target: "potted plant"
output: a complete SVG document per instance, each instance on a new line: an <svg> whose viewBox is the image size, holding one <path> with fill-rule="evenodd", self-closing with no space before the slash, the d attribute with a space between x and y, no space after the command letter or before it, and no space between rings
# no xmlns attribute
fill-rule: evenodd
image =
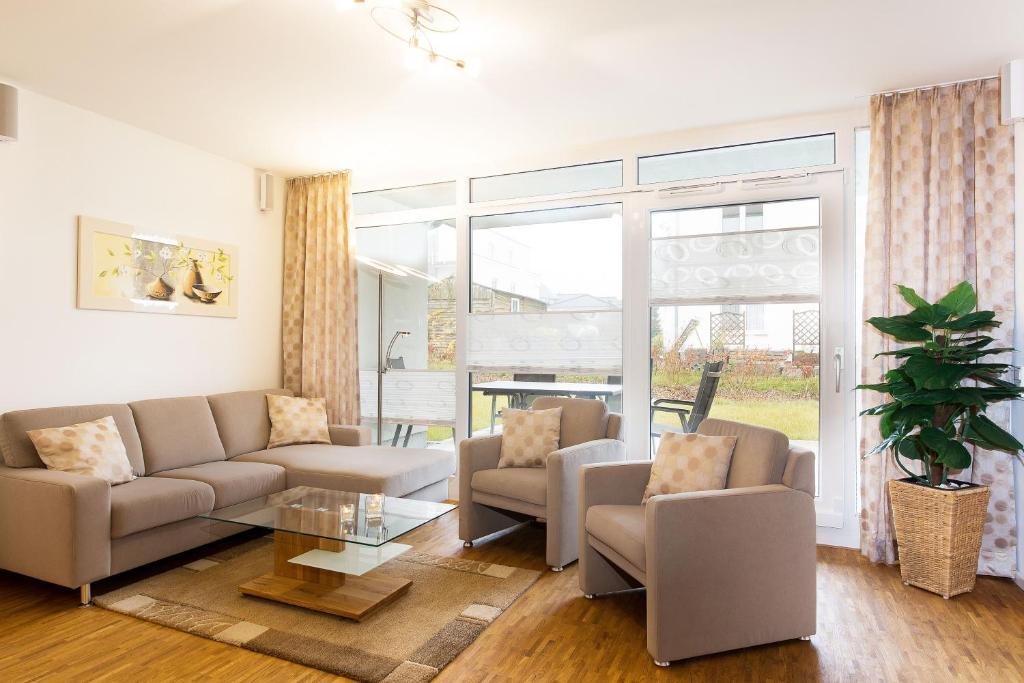
<svg viewBox="0 0 1024 683"><path fill-rule="evenodd" d="M902 364L886 373L883 382L856 387L888 394L888 401L863 411L861 415L880 416L881 441L866 456L891 451L896 463L908 476L888 483L903 581L948 597L973 590L989 493L988 487L952 479L951 474L972 465L971 445L991 450L1003 450L1019 457L1023 444L984 415L988 405L1021 397L1024 389L1002 378L1011 365L984 361L987 356L1009 352L1014 349L989 346L996 340L982 332L1000 325L993 311L975 311L977 299L973 286L963 281L935 303L929 303L910 288L898 284L899 293L912 310L904 315L870 318L867 323L905 345L878 355L894 356Z"/></svg>

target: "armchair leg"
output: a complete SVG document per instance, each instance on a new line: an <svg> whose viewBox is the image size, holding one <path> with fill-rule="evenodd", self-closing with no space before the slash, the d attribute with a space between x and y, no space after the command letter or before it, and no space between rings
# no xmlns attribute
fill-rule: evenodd
<svg viewBox="0 0 1024 683"><path fill-rule="evenodd" d="M474 543L472 540L468 540L463 542L463 547L467 549L473 547Z"/></svg>
<svg viewBox="0 0 1024 683"><path fill-rule="evenodd" d="M82 607L88 607L92 605L92 599L91 584L86 583L80 587L80 601Z"/></svg>
<svg viewBox="0 0 1024 683"><path fill-rule="evenodd" d="M802 636L801 635L800 640L805 641L809 641L811 640L811 636L809 635L805 636Z"/></svg>
<svg viewBox="0 0 1024 683"><path fill-rule="evenodd" d="M669 661L664 661L654 660L654 663L659 667L667 667L671 666Z"/></svg>
<svg viewBox="0 0 1024 683"><path fill-rule="evenodd" d="M554 566L550 568L552 572L561 572L564 570L564 566Z"/></svg>
<svg viewBox="0 0 1024 683"><path fill-rule="evenodd" d="M585 594L585 598L591 600L595 599L596 595L591 593L589 594Z"/></svg>

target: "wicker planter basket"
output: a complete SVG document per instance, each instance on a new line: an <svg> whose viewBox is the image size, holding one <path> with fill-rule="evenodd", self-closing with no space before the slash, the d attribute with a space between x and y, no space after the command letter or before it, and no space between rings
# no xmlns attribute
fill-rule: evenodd
<svg viewBox="0 0 1024 683"><path fill-rule="evenodd" d="M975 583L983 529L989 498L989 487L977 486L955 490L936 489L904 479L888 481L888 487L899 551L900 565L903 582L941 595L945 598L971 591Z"/></svg>

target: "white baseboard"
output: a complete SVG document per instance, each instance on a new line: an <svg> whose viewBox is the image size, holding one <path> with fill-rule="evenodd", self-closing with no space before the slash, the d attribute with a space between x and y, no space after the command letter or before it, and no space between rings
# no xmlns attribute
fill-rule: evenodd
<svg viewBox="0 0 1024 683"><path fill-rule="evenodd" d="M1022 590L1024 590L1024 575L1020 571L1016 571L1013 577L1014 583Z"/></svg>

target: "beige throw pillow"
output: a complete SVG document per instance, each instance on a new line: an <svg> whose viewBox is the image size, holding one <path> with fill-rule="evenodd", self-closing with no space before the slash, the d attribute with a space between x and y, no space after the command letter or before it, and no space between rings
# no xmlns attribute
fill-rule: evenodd
<svg viewBox="0 0 1024 683"><path fill-rule="evenodd" d="M734 448L737 440L735 436L713 436L667 432L662 435L648 483L644 493L642 503L646 503L651 496L665 494L724 489Z"/></svg>
<svg viewBox="0 0 1024 683"><path fill-rule="evenodd" d="M562 407L544 410L529 410L507 409L502 412L503 425L500 454L498 468L515 467L546 467L546 457L558 448Z"/></svg>
<svg viewBox="0 0 1024 683"><path fill-rule="evenodd" d="M267 448L273 448L287 445L316 443L331 444L325 398L302 398L267 394L269 415L271 423L271 432Z"/></svg>
<svg viewBox="0 0 1024 683"><path fill-rule="evenodd" d="M62 471L100 478L114 485L128 482L135 479L126 449L113 417L106 417L97 420L63 427L32 430L26 433L36 448L39 456L48 469Z"/></svg>

